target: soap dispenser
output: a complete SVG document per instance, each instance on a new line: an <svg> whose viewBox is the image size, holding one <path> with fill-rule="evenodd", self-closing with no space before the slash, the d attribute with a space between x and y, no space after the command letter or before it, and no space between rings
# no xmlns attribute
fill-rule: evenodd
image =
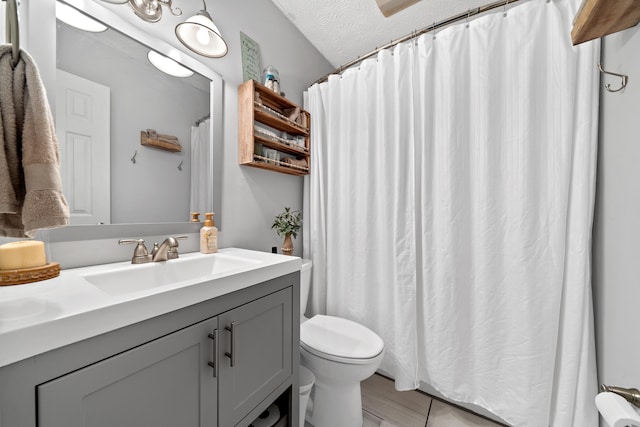
<svg viewBox="0 0 640 427"><path fill-rule="evenodd" d="M200 231L200 252L207 254L216 253L218 248L217 246L218 230L215 226L213 219L214 213L205 213L205 219L204 224Z"/></svg>

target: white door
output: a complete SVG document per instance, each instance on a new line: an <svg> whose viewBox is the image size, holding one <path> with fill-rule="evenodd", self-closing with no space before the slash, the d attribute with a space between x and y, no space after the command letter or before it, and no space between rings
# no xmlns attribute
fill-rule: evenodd
<svg viewBox="0 0 640 427"><path fill-rule="evenodd" d="M61 70L57 70L56 115L56 132L60 147L61 161L61 174L64 194L68 202L71 216L70 224L110 224L110 88Z"/></svg>

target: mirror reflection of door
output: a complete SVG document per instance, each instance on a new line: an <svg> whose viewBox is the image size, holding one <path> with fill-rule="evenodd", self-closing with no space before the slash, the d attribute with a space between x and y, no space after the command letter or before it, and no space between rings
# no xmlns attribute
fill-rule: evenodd
<svg viewBox="0 0 640 427"><path fill-rule="evenodd" d="M63 190L69 206L72 224L110 224L110 88L61 70L57 70L56 117L56 132L60 147L61 165L61 174Z"/></svg>

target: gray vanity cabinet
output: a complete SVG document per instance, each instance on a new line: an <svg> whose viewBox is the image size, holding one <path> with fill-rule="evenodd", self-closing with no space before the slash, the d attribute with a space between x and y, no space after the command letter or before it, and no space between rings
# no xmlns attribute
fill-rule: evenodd
<svg viewBox="0 0 640 427"><path fill-rule="evenodd" d="M37 387L38 403L38 427L89 426L95 427L132 426L148 427L171 426L195 427L216 425L216 408L217 383L207 362L212 361L214 344L208 337L217 327L217 318L213 318L176 332L41 385Z"/></svg>
<svg viewBox="0 0 640 427"><path fill-rule="evenodd" d="M299 311L299 273L295 272L236 290L105 333L33 356L0 368L0 427L247 427L275 401L289 422L298 419Z"/></svg>
<svg viewBox="0 0 640 427"><path fill-rule="evenodd" d="M294 327L294 288L290 286L248 299L236 293L231 298L243 302L211 314L217 315L166 334L147 342L36 385L37 427L177 427L220 427L247 426L283 392L294 389L296 394L289 397L289 415L297 413L297 360L293 360L297 352L298 329ZM164 323L168 325L184 316L176 311ZM206 308L209 303L203 303L195 312ZM284 279L269 282L275 286Z"/></svg>
<svg viewBox="0 0 640 427"><path fill-rule="evenodd" d="M228 348L220 361L219 382L220 386L219 403L219 418L221 426L234 426L248 413L269 395L277 386L285 381L292 373L292 290L288 288L257 300L220 315L219 322L222 338L220 348Z"/></svg>

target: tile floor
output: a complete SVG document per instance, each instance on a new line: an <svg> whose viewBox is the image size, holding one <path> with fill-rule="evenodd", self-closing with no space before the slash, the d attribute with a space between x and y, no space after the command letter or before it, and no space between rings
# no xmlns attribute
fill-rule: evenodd
<svg viewBox="0 0 640 427"><path fill-rule="evenodd" d="M399 392L395 390L391 380L376 374L362 383L362 393L364 422L363 427L498 427L502 425L448 404L417 391Z"/></svg>

